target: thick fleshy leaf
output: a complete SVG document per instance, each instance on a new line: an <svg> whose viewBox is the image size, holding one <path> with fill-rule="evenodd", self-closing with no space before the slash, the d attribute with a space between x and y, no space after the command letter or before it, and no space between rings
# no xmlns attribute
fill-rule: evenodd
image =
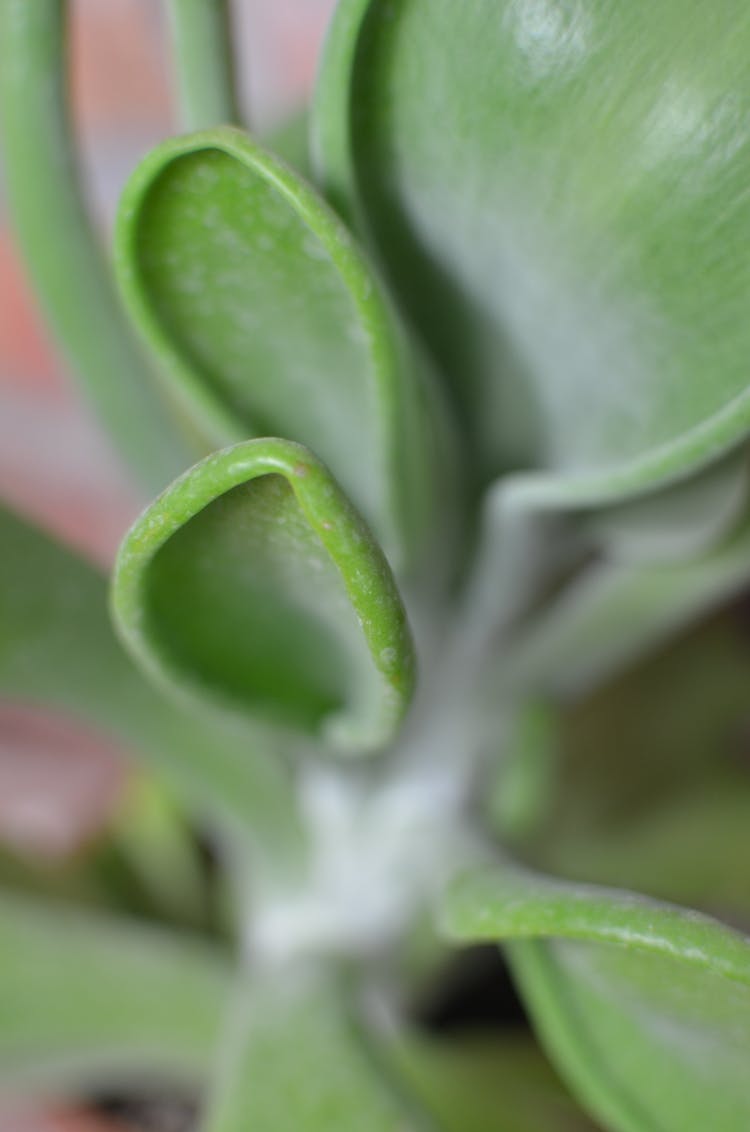
<svg viewBox="0 0 750 1132"><path fill-rule="evenodd" d="M8 893L0 893L0 1080L61 1087L121 1084L137 1080L193 1082L204 1077L219 1031L231 983L231 967L222 951L200 941L129 921L98 916L61 904L46 904Z"/></svg>
<svg viewBox="0 0 750 1132"><path fill-rule="evenodd" d="M314 1132L413 1132L430 1127L397 1091L388 1077L380 1055L371 1049L353 1008L347 1005L338 981L304 969L289 970L282 965L259 974L241 988L227 1026L225 1045L205 1123L206 1132L244 1132L249 1128L272 1132L286 1132L291 1128Z"/></svg>
<svg viewBox="0 0 750 1132"><path fill-rule="evenodd" d="M284 770L247 743L247 736L215 724L188 708L180 711L151 687L120 647L108 618L106 580L92 567L0 507L0 697L54 708L88 722L121 740L126 749L158 773L166 775L193 808L232 825L233 830L271 841L283 856L283 846L296 841L294 811Z"/></svg>
<svg viewBox="0 0 750 1132"><path fill-rule="evenodd" d="M750 205L745 190L750 162L750 82L747 69L750 21L742 0L685 8L684 0L636 0L615 6L606 0L484 0L458 5L450 0L346 0L339 7L323 69L317 109L316 145L323 178L337 203L350 202L376 244L399 297L442 364L475 442L483 481L510 467L534 467L531 494L552 503L589 502L636 493L704 464L746 435L750 421L749 347Z"/></svg>
<svg viewBox="0 0 750 1132"><path fill-rule="evenodd" d="M137 521L121 547L114 574L113 607L123 639L137 660L161 682L228 709L309 734L321 734L342 749L373 748L388 742L408 705L413 684L414 658L405 614L388 566L371 534L322 464L308 450L287 440L252 440L210 456L178 480Z"/></svg>
<svg viewBox="0 0 750 1132"><path fill-rule="evenodd" d="M462 878L448 898L443 925L450 937L461 942L497 941L505 944L525 998L548 1049L580 1098L608 1127L619 1132L734 1132L750 1123L750 1084L747 1073L747 1051L750 1040L750 941L710 918L626 892L553 880L504 863Z"/></svg>
<svg viewBox="0 0 750 1132"><path fill-rule="evenodd" d="M171 140L154 151L136 171L123 195L117 231L116 264L125 299L136 324L162 362L163 376L211 443L225 444L259 435L281 435L306 444L323 458L394 556L403 561L421 544L435 517L437 464L435 418L423 368L402 334L381 285L344 226L307 183L279 159L239 131L223 128Z"/></svg>

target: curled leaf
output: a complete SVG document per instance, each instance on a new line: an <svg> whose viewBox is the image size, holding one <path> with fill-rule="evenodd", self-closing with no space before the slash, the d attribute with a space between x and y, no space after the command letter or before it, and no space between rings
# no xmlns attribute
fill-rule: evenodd
<svg viewBox="0 0 750 1132"><path fill-rule="evenodd" d="M406 341L380 283L346 228L306 181L279 159L236 129L219 128L167 141L153 152L136 171L123 194L116 234L116 266L126 303L140 331L160 359L164 380L212 445L222 445L260 435L288 436L319 453L373 526L390 554L407 561L434 522L437 425L423 370Z"/></svg>
<svg viewBox="0 0 750 1132"><path fill-rule="evenodd" d="M329 192L365 223L400 299L442 365L475 442L481 479L487 482L508 468L534 468L534 492L563 506L633 495L701 467L744 437L750 426L749 348L750 203L745 192L750 158L750 83L746 66L750 22L742 0L692 7L687 20L682 0L613 5L603 0L499 0L458 5L449 0L347 0L339 6L321 78L316 125L318 162Z"/></svg>
<svg viewBox="0 0 750 1132"><path fill-rule="evenodd" d="M373 748L388 742L410 702L415 662L405 614L387 563L369 531L323 465L303 447L289 441L266 439L246 442L209 457L174 483L137 521L121 547L114 574L113 609L121 636L135 657L156 679L253 718L312 735L321 733L341 748Z"/></svg>
<svg viewBox="0 0 750 1132"><path fill-rule="evenodd" d="M750 1122L750 1090L746 1068L750 1028L750 940L707 917L627 892L553 880L506 863L462 878L448 898L443 924L451 938L464 942L497 941L505 944L525 998L548 1049L580 1097L606 1125L621 1132L698 1132L706 1128L730 1132Z"/></svg>

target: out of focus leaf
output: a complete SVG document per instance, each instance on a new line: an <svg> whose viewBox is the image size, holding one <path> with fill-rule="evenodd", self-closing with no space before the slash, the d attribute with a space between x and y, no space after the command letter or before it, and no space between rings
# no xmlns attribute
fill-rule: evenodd
<svg viewBox="0 0 750 1132"><path fill-rule="evenodd" d="M62 904L44 904L7 892L0 894L0 1079L31 1082L42 1088L125 1084L138 1080L191 1082L204 1076L218 1033L230 981L230 965L222 952L207 944L128 921L95 916Z"/></svg>
<svg viewBox="0 0 750 1132"><path fill-rule="evenodd" d="M309 971L281 968L266 970L264 978L252 977L239 995L229 1026L205 1125L207 1132L243 1132L250 1128L282 1132L294 1127L309 1132L409 1132L430 1127L397 1091L375 1053L367 1047L367 1041L334 980Z"/></svg>
<svg viewBox="0 0 750 1132"><path fill-rule="evenodd" d="M247 737L196 715L193 709L177 710L144 680L118 643L107 615L107 581L92 567L0 507L0 696L24 703L51 706L97 726L107 735L113 735L158 773L165 773L198 812L211 814L241 833L270 838L279 847L294 836L287 782L283 770L247 742Z"/></svg>
<svg viewBox="0 0 750 1132"><path fill-rule="evenodd" d="M693 621L740 593L750 578L750 521L746 515L737 531L708 553L686 562L638 563L598 561L584 570L522 625L511 656L499 658L493 678L512 687L568 698L578 697L611 679Z"/></svg>
<svg viewBox="0 0 750 1132"><path fill-rule="evenodd" d="M10 208L26 264L52 330L71 368L135 476L151 490L159 490L196 455L173 420L124 317L82 195L75 143L71 129L65 69L66 5L59 0L8 0L0 6L0 122L3 138L3 170Z"/></svg>
<svg viewBox="0 0 750 1132"><path fill-rule="evenodd" d="M492 1037L466 1035L457 1040L446 1040L410 1035L395 1047L396 1063L408 1086L421 1098L442 1132L593 1132L595 1127L568 1096L534 1042L526 1036Z"/></svg>
<svg viewBox="0 0 750 1132"><path fill-rule="evenodd" d="M239 115L234 79L234 63L232 43L231 12L228 0L168 0L167 5L172 36L174 84L178 95L183 129L195 129L239 122Z"/></svg>
<svg viewBox="0 0 750 1132"><path fill-rule="evenodd" d="M620 563L649 564L674 561L680 563L689 558L705 554L731 532L733 527L741 518L747 498L748 481L746 452L740 450L717 462L703 472L669 488L583 515L581 520L595 544L605 545L607 557Z"/></svg>
<svg viewBox="0 0 750 1132"><path fill-rule="evenodd" d="M531 835L520 842L519 850L536 865L583 880L610 883L725 914L741 923L750 921L750 896L746 864L750 851L750 760L747 752L750 718L747 690L750 679L750 645L734 611L705 624L582 700L558 707L553 782L546 811ZM518 752L522 768L524 753L534 759L533 749Z"/></svg>

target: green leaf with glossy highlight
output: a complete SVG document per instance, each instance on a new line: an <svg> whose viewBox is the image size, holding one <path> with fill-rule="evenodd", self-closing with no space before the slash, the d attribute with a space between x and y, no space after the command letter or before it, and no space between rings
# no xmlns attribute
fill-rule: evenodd
<svg viewBox="0 0 750 1132"><path fill-rule="evenodd" d="M371 749L389 742L409 703L414 677L414 656L405 614L389 568L375 540L327 470L308 450L290 441L267 439L246 442L208 457L173 484L137 521L121 547L114 573L112 606L122 638L140 664L161 682L234 712L310 735L321 735L343 750Z"/></svg>
<svg viewBox="0 0 750 1132"><path fill-rule="evenodd" d="M0 894L0 1080L34 1084L48 1089L122 1085L137 1081L192 1083L203 1077L218 1035L231 981L231 965L220 949L191 937L126 920L94 915L63 904L46 904L4 892Z"/></svg>
<svg viewBox="0 0 750 1132"><path fill-rule="evenodd" d="M747 1072L747 1053L750 1043L750 940L706 916L627 892L559 881L505 863L462 877L449 896L443 912L443 930L458 943L501 941L506 947L522 991L547 1048L583 1102L611 1129L625 1132L734 1132L750 1123L750 1085Z"/></svg>
<svg viewBox="0 0 750 1132"><path fill-rule="evenodd" d="M163 376L212 444L225 444L259 435L283 435L308 446L324 459L376 531L391 555L408 561L432 528L437 504L437 424L425 372L403 334L383 288L346 228L307 182L282 161L235 128L219 128L167 141L146 158L130 180L122 199L116 233L116 267L125 300L138 328L161 361Z"/></svg>
<svg viewBox="0 0 750 1132"><path fill-rule="evenodd" d="M749 346L750 204L745 190L750 170L750 84L746 62L750 45L750 17L742 0L705 4L680 0L612 2L608 0L476 0L458 5L451 0L345 0L339 5L321 76L315 127L318 163L329 192L366 226L400 299L440 361L477 448L480 478L486 482L509 467L532 467L528 494L554 505L583 504L637 493L705 464L746 435L750 422Z"/></svg>

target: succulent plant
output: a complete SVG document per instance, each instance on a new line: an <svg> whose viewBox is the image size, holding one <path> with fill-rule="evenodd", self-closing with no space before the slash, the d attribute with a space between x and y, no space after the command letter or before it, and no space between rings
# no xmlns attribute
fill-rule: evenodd
<svg viewBox="0 0 750 1132"><path fill-rule="evenodd" d="M110 580L7 510L0 519L0 696L78 718L123 742L153 778L165 834L149 843L134 812L127 835L162 906L154 924L120 887L91 906L13 886L0 899L0 1071L70 1091L147 1081L202 1089L205 1132L261 1130L520 1132L600 1126L618 1132L735 1132L750 1125L750 966L749 783L742 755L750 658L741 619L729 607L750 579L746 444L750 423L750 197L750 14L735 0L340 0L303 128L252 138L237 121L228 15L221 0L171 0L170 9L185 134L159 145L134 171L120 201L111 270L83 206L64 90L64 2L0 0L0 90L8 196L31 274L54 334L119 449L154 500L125 536ZM417 1005L446 981L451 956L481 944L500 947L536 1034L585 1114L559 1090L531 1037L515 1029L439 1040L419 1026ZM209 836L218 861L207 916L190 828Z"/></svg>

